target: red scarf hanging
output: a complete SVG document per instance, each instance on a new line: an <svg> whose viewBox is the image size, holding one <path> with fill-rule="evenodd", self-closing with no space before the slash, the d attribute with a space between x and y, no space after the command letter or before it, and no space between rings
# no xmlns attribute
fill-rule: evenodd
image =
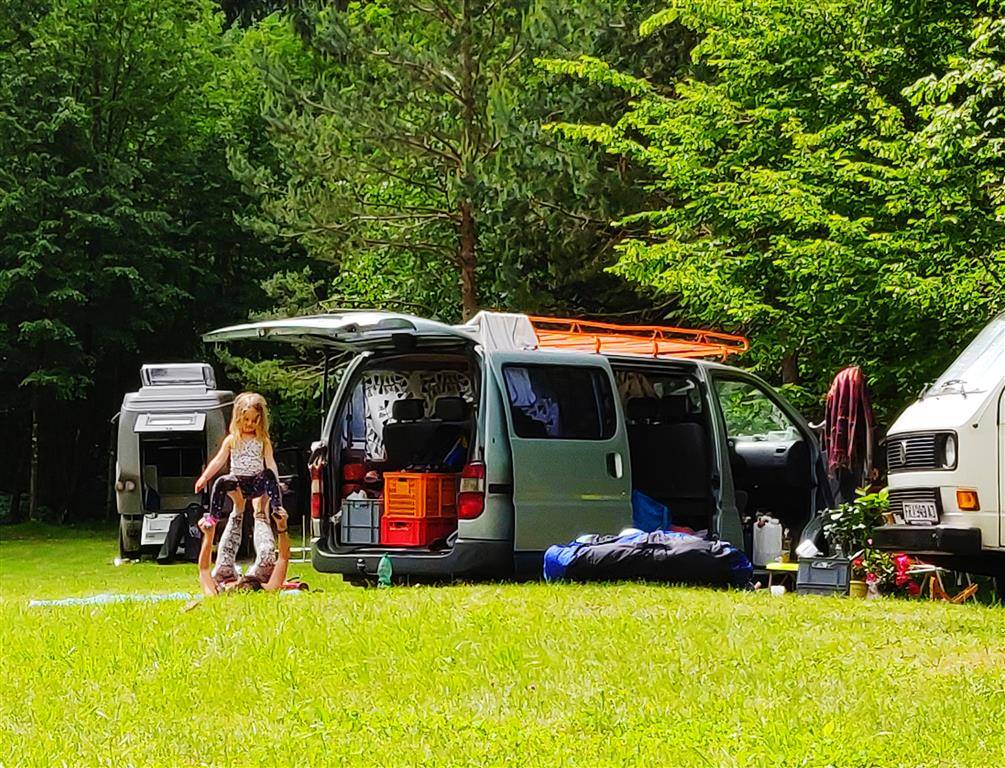
<svg viewBox="0 0 1005 768"><path fill-rule="evenodd" d="M859 366L853 366L840 371L833 381L827 396L823 442L823 447L827 456L828 470L832 473L841 468L847 469L862 465L864 474L868 475L872 468L872 450L874 426L874 417L865 379Z"/></svg>

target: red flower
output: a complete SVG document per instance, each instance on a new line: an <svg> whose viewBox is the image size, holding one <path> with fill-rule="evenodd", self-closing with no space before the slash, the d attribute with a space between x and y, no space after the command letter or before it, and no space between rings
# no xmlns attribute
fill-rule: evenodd
<svg viewBox="0 0 1005 768"><path fill-rule="evenodd" d="M863 558L859 557L853 560L852 564L855 569L861 569L863 566Z"/></svg>
<svg viewBox="0 0 1005 768"><path fill-rule="evenodd" d="M918 596L921 592L921 587L917 583L912 581L908 581L907 586L908 593L912 596Z"/></svg>

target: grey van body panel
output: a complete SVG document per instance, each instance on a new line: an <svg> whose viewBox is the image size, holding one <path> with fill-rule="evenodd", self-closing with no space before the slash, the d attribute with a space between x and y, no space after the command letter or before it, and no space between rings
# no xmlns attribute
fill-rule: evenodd
<svg viewBox="0 0 1005 768"><path fill-rule="evenodd" d="M624 417L609 361L601 355L567 352L531 351L508 351L491 354L490 367L506 414L499 424L507 429L513 469L513 543L516 554L524 551L539 552L556 543L565 543L585 533L615 533L631 525L631 473ZM506 365L582 367L600 370L609 382L615 414L615 431L609 438L594 440L520 437L516 434L503 376Z"/></svg>
<svg viewBox="0 0 1005 768"><path fill-rule="evenodd" d="M513 482L512 458L506 414L506 406L485 352L479 348L477 352L481 370L480 417L478 421L477 441L472 456L475 460L482 460L486 467L484 512L476 518L458 521L458 536L464 538L505 541L512 550L514 523Z"/></svg>

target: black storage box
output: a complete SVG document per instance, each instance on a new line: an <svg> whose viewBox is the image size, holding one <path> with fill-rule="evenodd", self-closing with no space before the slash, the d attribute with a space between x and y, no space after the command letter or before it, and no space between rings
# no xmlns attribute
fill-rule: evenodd
<svg viewBox="0 0 1005 768"><path fill-rule="evenodd" d="M847 558L839 557L813 557L811 558L800 558L795 591L799 594L844 595L849 594L850 572L850 562Z"/></svg>

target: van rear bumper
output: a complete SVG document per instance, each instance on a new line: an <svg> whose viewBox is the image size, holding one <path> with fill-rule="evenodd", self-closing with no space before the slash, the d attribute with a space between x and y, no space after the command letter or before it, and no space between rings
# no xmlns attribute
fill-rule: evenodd
<svg viewBox="0 0 1005 768"><path fill-rule="evenodd" d="M873 545L878 549L892 551L902 551L914 554L950 555L976 555L981 553L982 547L981 529L942 526L894 525L886 525L875 528L872 535Z"/></svg>
<svg viewBox="0 0 1005 768"><path fill-rule="evenodd" d="M318 541L312 549L312 565L318 572L342 574L347 579L376 579L377 564L385 553L391 558L394 576L433 580L457 578L501 578L513 575L513 546L511 541L457 539L451 549L440 552L412 551L405 549L385 549L333 548L326 542Z"/></svg>

